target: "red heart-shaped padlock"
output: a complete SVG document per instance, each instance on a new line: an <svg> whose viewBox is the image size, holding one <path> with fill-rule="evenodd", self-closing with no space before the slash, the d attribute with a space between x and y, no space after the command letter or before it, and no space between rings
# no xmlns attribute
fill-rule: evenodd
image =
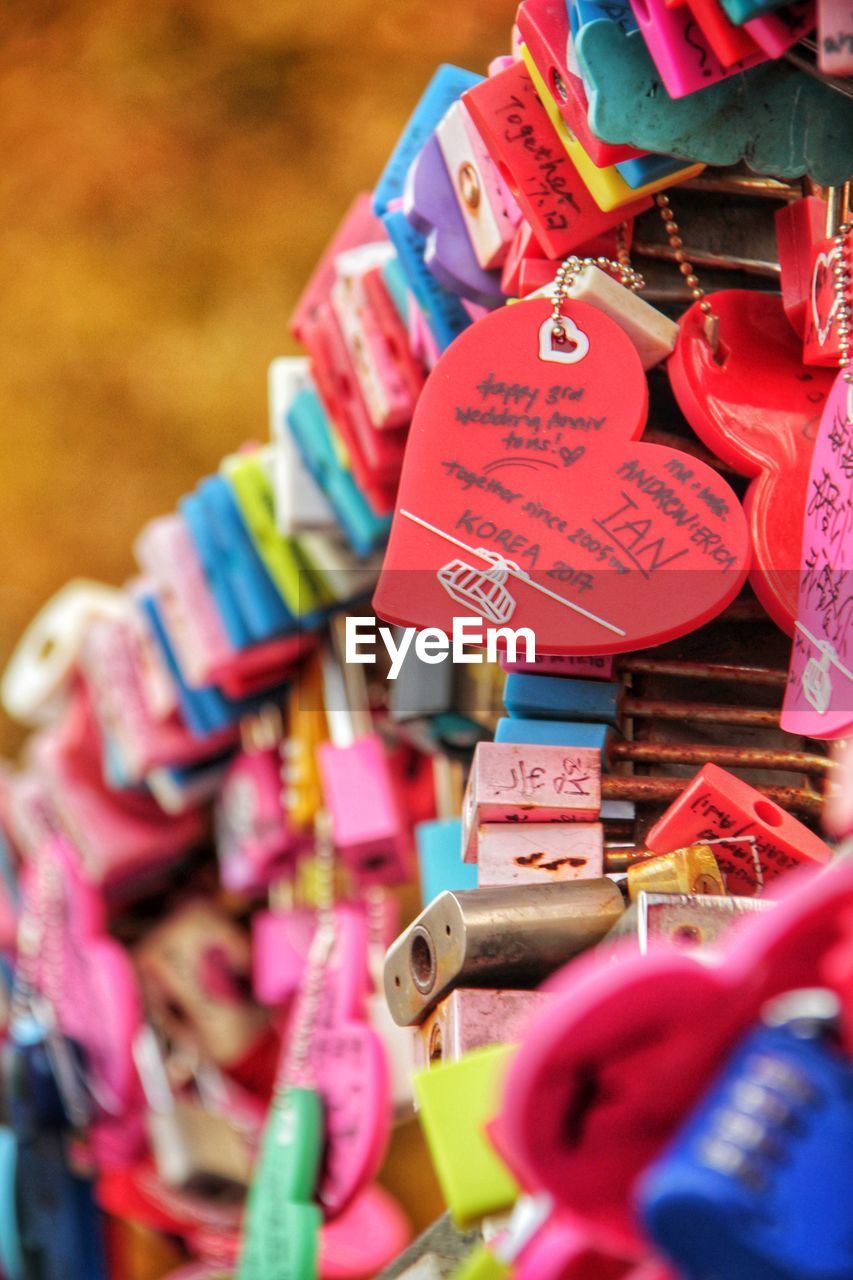
<svg viewBox="0 0 853 1280"><path fill-rule="evenodd" d="M667 367L678 404L695 432L712 451L743 475L754 477L744 501L755 557L750 579L757 596L777 624L791 634L796 616L802 530L810 463L817 429L832 383L832 371L804 366L801 344L789 324L779 297L745 290L726 290L713 295L713 309L719 319L721 350L717 359L703 332L704 315L697 302L682 317L677 345Z"/></svg>
<svg viewBox="0 0 853 1280"><path fill-rule="evenodd" d="M452 631L454 616L479 616L489 629L509 623L533 629L541 652L583 654L626 651L663 642L702 625L735 598L747 571L748 537L744 514L733 492L710 466L669 447L638 442L647 412L647 386L638 355L624 332L605 314L579 301L564 304L565 342L553 341L550 304L526 300L489 315L460 335L436 366L419 401L410 434L389 546L374 601L375 612L394 623Z"/></svg>

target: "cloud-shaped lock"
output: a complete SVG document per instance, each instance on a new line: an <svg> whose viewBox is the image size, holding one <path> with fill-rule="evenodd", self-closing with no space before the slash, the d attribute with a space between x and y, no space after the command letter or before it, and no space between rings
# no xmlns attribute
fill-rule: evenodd
<svg viewBox="0 0 853 1280"><path fill-rule="evenodd" d="M853 170L853 101L784 61L766 63L675 101L667 94L640 32L623 33L615 22L600 20L582 27L575 49L589 98L590 123L595 133L607 141L626 142L641 149L720 166L745 161L754 171L794 179L806 174L822 185L841 185Z"/></svg>
<svg viewBox="0 0 853 1280"><path fill-rule="evenodd" d="M564 308L569 341L553 345L550 303L530 300L493 312L461 335L439 361L422 394L412 423L388 549L374 600L375 612L391 622L452 632L454 617L475 615L492 625L532 628L539 652L593 654L634 650L685 634L712 618L736 596L747 572L749 536L737 497L713 469L676 449L638 441L647 417L648 388L636 349L612 319L586 304L570 301Z"/></svg>

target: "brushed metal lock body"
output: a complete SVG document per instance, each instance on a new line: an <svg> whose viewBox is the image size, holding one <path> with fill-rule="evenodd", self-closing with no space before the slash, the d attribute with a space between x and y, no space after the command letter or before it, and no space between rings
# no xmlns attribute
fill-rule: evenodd
<svg viewBox="0 0 853 1280"><path fill-rule="evenodd" d="M687 950L712 948L724 942L727 934L750 913L770 909L773 905L772 900L744 897L678 893L650 893L642 891L617 923L610 936L613 940L630 937L636 940L640 953L644 954L656 943L667 942Z"/></svg>
<svg viewBox="0 0 853 1280"><path fill-rule="evenodd" d="M392 1015L399 1025L418 1025L455 986L528 988L537 984L567 960L601 940L624 912L624 900L618 886L606 878L538 886L499 886L440 894L393 944L386 955L384 978L386 996Z"/></svg>

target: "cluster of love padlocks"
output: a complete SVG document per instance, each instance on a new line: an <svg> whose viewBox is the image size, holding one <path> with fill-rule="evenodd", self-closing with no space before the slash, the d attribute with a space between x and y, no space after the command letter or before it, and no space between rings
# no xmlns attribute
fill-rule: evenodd
<svg viewBox="0 0 853 1280"><path fill-rule="evenodd" d="M849 76L853 52L844 5L806 2L522 0L510 52L483 77L446 65L431 80L371 196L358 197L305 289L291 326L307 353L270 366L270 443L240 448L135 542L139 576L120 590L75 581L48 604L26 633L2 680L4 708L33 730L18 764L0 778L0 933L6 1001L0 1170L0 1272L6 1280L237 1276L241 1280L518 1275L526 1280L840 1280L853 1274L848 1198L853 1158L853 869L839 853L853 832L851 569L853 414L847 368L853 309L845 182L853 160ZM417 1110L449 1213L415 1243L402 1207L377 1181L392 1129ZM521 628L500 664L444 663L460 609L466 622ZM391 672L366 680L373 589ZM416 876L424 910L401 934ZM727 287L706 295L696 267L719 274ZM647 302L629 254L651 263Z"/></svg>

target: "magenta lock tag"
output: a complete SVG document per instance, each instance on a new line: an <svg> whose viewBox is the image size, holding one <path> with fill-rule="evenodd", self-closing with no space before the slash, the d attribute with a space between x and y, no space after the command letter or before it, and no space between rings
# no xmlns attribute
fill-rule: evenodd
<svg viewBox="0 0 853 1280"><path fill-rule="evenodd" d="M106 789L101 772L100 745L87 695L81 685L74 694L61 725L30 740L30 764L44 784L52 810L73 845L80 851L82 864L91 883L119 887L138 873L174 860L203 837L205 818L199 811L174 816L165 814L148 794L129 791L119 792Z"/></svg>
<svg viewBox="0 0 853 1280"><path fill-rule="evenodd" d="M589 952L563 968L544 986L555 998L542 1013L535 1016L506 1076L502 1110L489 1129L498 1149L527 1189L542 1189L586 1223L608 1248L643 1248L644 1240L630 1200L636 1177L661 1151L743 1034L754 1024L765 1001L793 988L826 985L825 957L846 936L853 899L853 863L842 859L820 873L795 871L782 884L777 905L746 920L720 958L712 963L663 943L644 957L627 945Z"/></svg>
<svg viewBox="0 0 853 1280"><path fill-rule="evenodd" d="M90 1090L96 1110L95 1134L101 1136L100 1152L116 1157L137 1154L143 1130L132 1119L142 1113L142 1094L132 1055L132 1045L142 1021L141 1003L131 960L122 946L106 935L106 914L103 899L85 878L73 848L62 838L46 842L28 861L21 881L26 911L32 906L45 931L33 969L34 986L49 1000L61 1031L79 1043L84 1050Z"/></svg>
<svg viewBox="0 0 853 1280"><path fill-rule="evenodd" d="M234 741L235 731L227 730L202 741L191 734L176 711L158 719L153 713L144 685L144 655L139 630L130 618L110 617L95 620L87 629L81 651L81 668L103 737L119 749L125 781L139 783L151 769L165 765L178 766L191 763L225 750Z"/></svg>
<svg viewBox="0 0 853 1280"><path fill-rule="evenodd" d="M626 1250L616 1252L599 1244L588 1226L567 1213L552 1213L543 1226L520 1252L514 1264L513 1280L629 1280L637 1262L636 1255Z"/></svg>
<svg viewBox="0 0 853 1280"><path fill-rule="evenodd" d="M781 722L785 731L821 738L842 738L853 729L853 383L847 382L843 371L838 374L824 409L812 457L807 491L793 650Z"/></svg>
<svg viewBox="0 0 853 1280"><path fill-rule="evenodd" d="M268 911L255 913L252 920L252 966L254 995L263 1004L273 1007L283 1004L298 991L304 976L307 959L316 928L316 915L304 909L285 912Z"/></svg>
<svg viewBox="0 0 853 1280"><path fill-rule="evenodd" d="M380 1038L366 1022L365 1002L370 986L367 922L363 911L351 905L340 905L334 911L334 945L324 971L307 1059L308 1074L322 1099L326 1128L326 1146L317 1195L328 1219L338 1216L379 1170L387 1143L391 1120L390 1085L387 1063ZM298 1026L304 1007L304 992L294 1012L292 1026Z"/></svg>
<svg viewBox="0 0 853 1280"><path fill-rule="evenodd" d="M266 888L274 877L296 854L303 843L303 837L288 826L281 799L282 783L279 749L239 752L229 764L221 789L215 815L216 845L222 883L228 889L239 892Z"/></svg>
<svg viewBox="0 0 853 1280"><path fill-rule="evenodd" d="M766 54L761 50L725 68L713 52L688 7L668 8L664 0L629 0L640 30L667 91L672 98L681 98L741 72L766 59Z"/></svg>

